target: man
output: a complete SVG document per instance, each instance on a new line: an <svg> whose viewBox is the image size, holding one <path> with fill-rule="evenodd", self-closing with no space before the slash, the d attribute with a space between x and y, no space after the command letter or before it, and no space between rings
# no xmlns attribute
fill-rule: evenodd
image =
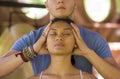
<svg viewBox="0 0 120 79"><path fill-rule="evenodd" d="M76 56L78 55L73 56L74 64L76 67L87 72L92 73L92 64L102 76L107 79L119 79L120 77L119 78L120 71L118 70L119 68L116 63L112 57L111 52L108 45L106 41L97 34L93 32L87 30L80 26L76 27L76 25L72 25L75 26L74 31L76 34L76 38L77 45L76 50L74 54L78 54L82 56ZM39 39L42 33L46 35L46 28L44 27L42 27L37 30L33 31L19 39L12 47L10 51L4 56L0 58L0 76L3 76L13 71L22 64L26 61L31 60L34 73L35 74L36 74L47 68L50 62L50 57L44 47L46 39L46 38ZM77 18L78 17L74 17L74 15L76 7L76 0L47 0L46 3L46 8L49 10L50 14L50 19L57 18L69 18L73 20ZM35 57L33 55L29 57L29 55L23 53L26 51L29 53L34 50L36 53L40 54ZM28 55L27 60L25 59L24 55ZM24 49L24 51L19 54L17 54L18 52L23 50ZM82 50L77 50L77 48L81 49ZM78 40L82 41L78 43ZM23 48L28 47L27 49L26 49ZM49 22L48 27L50 24ZM33 46L33 48L30 47ZM44 29L44 33L43 31ZM80 29L80 33L79 31Z"/></svg>

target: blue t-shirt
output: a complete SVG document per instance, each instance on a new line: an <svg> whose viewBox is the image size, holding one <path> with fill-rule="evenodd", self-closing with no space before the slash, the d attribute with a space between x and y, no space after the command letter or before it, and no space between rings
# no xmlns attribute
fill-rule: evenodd
<svg viewBox="0 0 120 79"><path fill-rule="evenodd" d="M97 55L101 57L101 58L112 57L112 55L109 47L107 43L98 33L94 32L91 31L80 26L78 26L80 30L80 33L84 41L89 48L95 51ZM24 48L28 46L33 45L40 37L45 27L42 27L37 30L32 31L28 34L24 35L23 37L16 41L14 45L12 46L11 50L15 50L20 51ZM32 59L31 62L34 73L35 74L37 74L44 70L49 66L50 62L50 55L38 55L38 56ZM81 56L74 55L73 57L72 55L73 59L71 60L75 62L73 63L75 67L85 71L89 73L92 73L92 66L91 64L85 57Z"/></svg>

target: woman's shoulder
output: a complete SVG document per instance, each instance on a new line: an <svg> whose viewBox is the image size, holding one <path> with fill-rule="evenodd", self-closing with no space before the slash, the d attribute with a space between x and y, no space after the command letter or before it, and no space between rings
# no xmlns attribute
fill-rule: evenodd
<svg viewBox="0 0 120 79"><path fill-rule="evenodd" d="M97 79L95 76L89 73L82 71L83 75L83 79Z"/></svg>
<svg viewBox="0 0 120 79"><path fill-rule="evenodd" d="M41 74L36 74L38 75L34 75L28 78L29 79L39 79L40 75Z"/></svg>

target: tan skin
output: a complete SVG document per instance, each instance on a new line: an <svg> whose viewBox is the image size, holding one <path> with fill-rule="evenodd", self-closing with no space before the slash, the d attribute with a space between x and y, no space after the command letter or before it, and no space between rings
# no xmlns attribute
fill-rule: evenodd
<svg viewBox="0 0 120 79"><path fill-rule="evenodd" d="M74 54L81 55L88 59L93 65L102 76L106 79L120 79L120 75L119 77L120 71L120 66L115 62L114 58L110 57L105 58L103 59L101 58L97 55L96 54L93 50L89 49L85 43L82 39L81 34L80 36L80 32L79 30L75 24L70 24L72 25L74 30L73 31L77 42L78 48ZM47 0L46 5L46 6L51 13L52 15L49 16L52 18L57 17L57 16L62 18L66 18L64 16L68 17L78 22L79 22L78 20L80 19L76 17L74 17L74 16L78 15L79 18L78 12L78 10L75 10L79 8L76 8L76 4L78 4L78 0L68 0L70 1L64 0ZM70 6L72 6L72 7L73 8L69 9L66 8ZM69 1L72 4L70 5L68 4ZM57 8L57 7L63 7L58 9ZM74 13L70 13L70 12L74 12ZM54 6L49 6L52 5ZM77 14L75 15L73 14ZM114 73L114 77L113 75ZM66 16L67 15L69 16ZM97 60L94 60L95 59Z"/></svg>
<svg viewBox="0 0 120 79"><path fill-rule="evenodd" d="M89 60L93 65L94 63L94 67L100 72L98 73L101 73L104 78L107 79L119 79L120 78L119 73L120 75L119 67L115 68L114 66L118 66L117 65L113 59L114 58L108 58L102 59L97 55L96 54L94 51L88 48L82 39L82 37L80 35L79 29L78 28L75 24L71 23L72 29L73 27L72 31L74 35L76 42L78 48L75 50L73 54L81 55L87 58L88 60L89 58ZM50 28L50 23L47 28L46 26L45 32L46 31L45 33L46 37L48 33ZM113 74L116 76L111 75ZM99 60L99 64L98 62ZM95 59L97 60L94 60ZM108 70L105 70L106 69Z"/></svg>
<svg viewBox="0 0 120 79"><path fill-rule="evenodd" d="M113 58L112 57L108 57L103 59L98 56L95 52L87 47L84 41L83 41L78 29L76 26L77 25L72 25L73 27L75 26L75 28L73 28L75 33L78 37L75 37L75 38L77 42L78 48L77 53L74 54L81 55L82 55L88 59L97 70L105 79L120 79L119 75L120 73L120 68ZM66 0L47 0L46 3L46 8L49 10L50 14L50 19L53 19L54 17L65 18L69 18L73 20L79 24L79 13L77 9L76 10L76 6L81 6L75 3L78 3L78 0L68 0L70 1ZM4 56L0 57L0 78L8 74L13 71L20 66L20 65L24 63L20 56L16 57L15 54L19 51L11 50L7 52ZM40 54L46 54L47 50L43 47L45 44L46 39L42 37L42 38L39 39L33 46L35 51L39 53ZM49 29L50 24L49 22L48 27L46 27L45 32L47 35L48 31L47 29ZM85 51L86 50L88 51ZM95 59L97 60L94 60Z"/></svg>
<svg viewBox="0 0 120 79"><path fill-rule="evenodd" d="M50 26L49 26L50 28L46 36L47 40L46 38L46 47L48 50L51 57L51 63L47 69L43 71L42 79L81 79L80 76L80 70L79 70L72 65L71 62L71 55L73 54L73 50L75 46L75 41L74 36L72 30L73 29L68 23L61 21L57 21L59 22L56 22ZM83 79L97 79L94 76L86 72L83 72ZM40 75L40 74L37 75L30 78L28 79L39 79Z"/></svg>
<svg viewBox="0 0 120 79"><path fill-rule="evenodd" d="M94 66L102 76L106 79L120 79L119 73L120 75L120 69L119 71L120 68L116 63L113 58L107 58L103 59L98 56L93 50L89 49L82 39L82 36L81 38L79 30L75 24L72 24L72 25L74 29L73 31L75 36L78 47L78 48L75 53L83 56L89 60Z"/></svg>

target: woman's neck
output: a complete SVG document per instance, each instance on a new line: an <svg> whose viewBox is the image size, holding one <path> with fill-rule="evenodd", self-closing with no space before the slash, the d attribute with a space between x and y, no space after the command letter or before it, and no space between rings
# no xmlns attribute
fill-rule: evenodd
<svg viewBox="0 0 120 79"><path fill-rule="evenodd" d="M62 56L51 55L51 63L47 70L45 71L50 71L50 73L60 75L71 74L69 73L73 74L71 72L72 70L76 70L76 68L74 68L71 62L71 55L63 55L65 56L61 55Z"/></svg>

